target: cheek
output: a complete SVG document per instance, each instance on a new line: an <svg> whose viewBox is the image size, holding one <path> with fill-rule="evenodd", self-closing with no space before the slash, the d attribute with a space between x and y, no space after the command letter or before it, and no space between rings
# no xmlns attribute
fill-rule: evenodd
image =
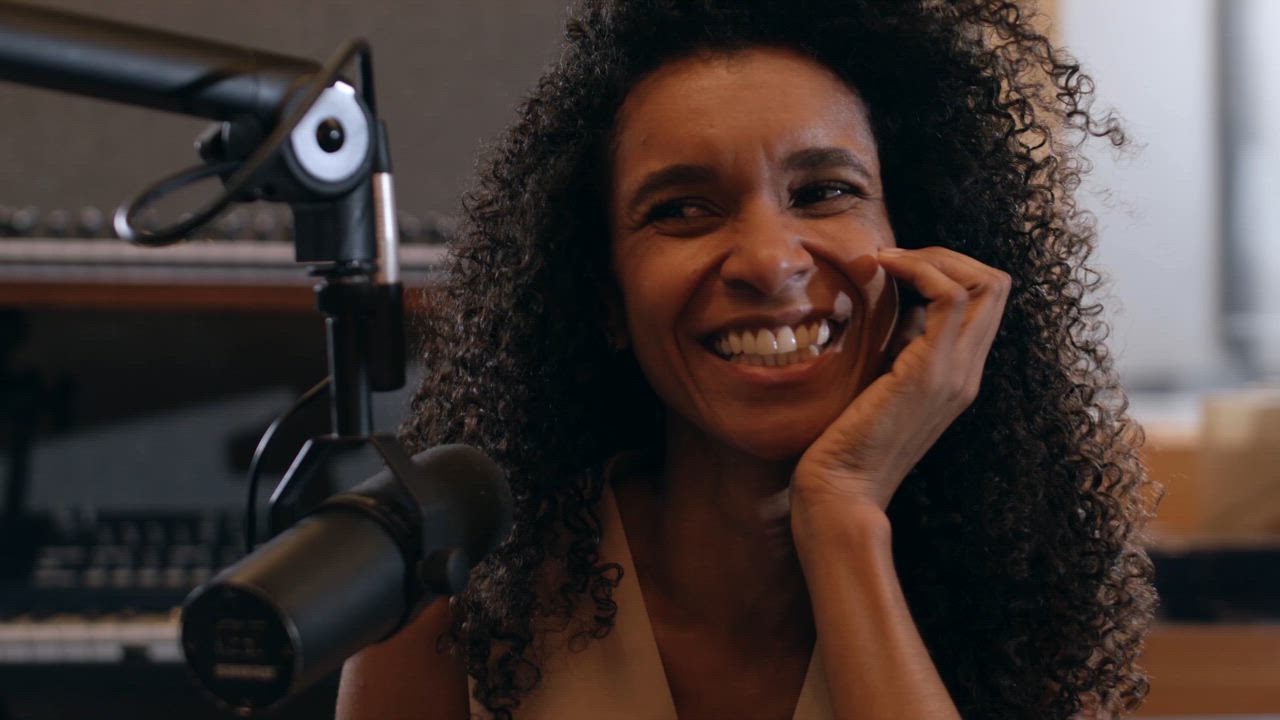
<svg viewBox="0 0 1280 720"><path fill-rule="evenodd" d="M621 256L615 267L632 352L648 383L668 407L683 406L697 390L692 377L689 354L698 351L690 319L703 293L704 265L699 263L691 247L656 242L648 252L634 252Z"/></svg>
<svg viewBox="0 0 1280 720"><path fill-rule="evenodd" d="M685 339L680 331L681 307L672 294L676 289L654 279L635 283L624 296L626 321L631 343L631 349L652 385L664 385L664 376L672 375L682 363L679 357L683 349L681 345Z"/></svg>
<svg viewBox="0 0 1280 720"><path fill-rule="evenodd" d="M867 256L873 256L882 248L896 247L895 237L882 206L877 208L867 208L867 212L834 217L813 227L810 244L813 251L827 258L838 266L848 268Z"/></svg>
<svg viewBox="0 0 1280 720"><path fill-rule="evenodd" d="M615 276L622 295L623 308L630 329L637 331L643 329L671 336L676 330L688 305L697 291L700 274L698 262L687 249L668 243L655 242L642 249L623 249L614 267Z"/></svg>

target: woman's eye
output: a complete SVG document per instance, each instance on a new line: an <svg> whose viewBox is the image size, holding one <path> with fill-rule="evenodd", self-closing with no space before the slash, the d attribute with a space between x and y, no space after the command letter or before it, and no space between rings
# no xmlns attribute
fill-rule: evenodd
<svg viewBox="0 0 1280 720"><path fill-rule="evenodd" d="M798 207L821 206L825 204L840 202L840 203L862 197L862 193L855 187L841 183L821 183L804 187L793 194L793 204Z"/></svg>
<svg viewBox="0 0 1280 720"><path fill-rule="evenodd" d="M694 202L686 200L675 200L657 204L650 209L646 215L646 220L650 222L664 221L696 220L709 217L713 215L708 208Z"/></svg>

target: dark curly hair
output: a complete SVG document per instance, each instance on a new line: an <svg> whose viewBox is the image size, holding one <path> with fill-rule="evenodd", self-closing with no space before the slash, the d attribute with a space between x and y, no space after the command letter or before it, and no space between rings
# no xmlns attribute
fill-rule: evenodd
<svg viewBox="0 0 1280 720"><path fill-rule="evenodd" d="M661 443L661 410L630 355L609 350L601 288L610 286L607 157L616 113L630 87L664 63L696 53L730 53L754 46L786 47L829 67L864 98L877 142L890 218L899 246L946 246L1009 273L1014 280L1002 326L988 357L980 394L906 478L889 506L896 566L915 621L955 702L965 718L1069 718L1083 709L1119 714L1139 707L1149 686L1136 661L1155 605L1151 564L1138 541L1156 493L1136 456L1142 433L1132 420L1107 353L1100 305L1089 298L1101 279L1085 265L1095 243L1093 226L1071 197L1087 167L1078 149L1090 136L1125 143L1117 121L1090 111L1092 83L1071 58L1052 46L1024 7L1001 0L586 0L572 12L563 54L520 107L518 120L484 160L477 185L464 199L463 222L446 280L430 300L424 328L427 372L403 431L411 446L460 441L484 448L508 471L517 509L511 538L478 568L467 591L453 601L455 624L443 639L463 655L479 701L499 718L509 718L539 679L533 640L547 626L569 627L572 610L584 597L596 612L574 627L579 645L611 631L618 570L598 557L601 462L616 451Z"/></svg>

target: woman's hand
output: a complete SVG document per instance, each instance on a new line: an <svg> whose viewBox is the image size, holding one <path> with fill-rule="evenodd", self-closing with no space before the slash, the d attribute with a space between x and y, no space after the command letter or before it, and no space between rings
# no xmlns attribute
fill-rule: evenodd
<svg viewBox="0 0 1280 720"><path fill-rule="evenodd" d="M873 381L809 447L794 470L791 491L791 522L793 538L812 601L825 671L840 682L830 682L832 706L838 716L960 718L913 620L894 567L892 533L885 510L904 477L977 394L985 360L1000 323L1010 286L1009 275L949 250L933 247L917 250L881 251L877 260L887 274L922 297L925 303L904 316L896 338L901 347L888 372Z"/></svg>
<svg viewBox="0 0 1280 720"><path fill-rule="evenodd" d="M872 504L883 512L905 476L956 417L976 398L986 357L1001 321L1010 286L1009 275L958 253L937 246L917 250L885 249L876 258L887 274L921 295L925 304L904 315L897 331L897 345L902 346L889 371L870 384L805 452L794 471L791 502L805 504L807 509Z"/></svg>

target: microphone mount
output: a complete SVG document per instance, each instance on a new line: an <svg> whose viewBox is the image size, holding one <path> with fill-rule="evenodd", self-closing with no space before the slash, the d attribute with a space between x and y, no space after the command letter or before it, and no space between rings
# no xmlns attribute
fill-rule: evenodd
<svg viewBox="0 0 1280 720"><path fill-rule="evenodd" d="M309 483L335 454L364 445L374 447L406 494L407 454L393 436L373 432L371 393L397 389L404 385L403 287L399 281L396 213L386 126L377 116L370 46L362 38L349 41L324 64L44 8L0 2L0 79L77 94L218 120L196 142L202 163L156 182L119 208L113 221L118 235L136 244L157 247L178 242L237 202L267 201L288 203L294 218L295 256L317 280L316 299L326 322L331 432L307 441L271 497L269 525L273 536L292 526L305 512L299 505ZM405 611L387 635L394 633L438 593L459 592L477 557L450 551L446 557L422 557L423 533L401 523L387 530L416 562L407 575ZM134 218L161 198L193 182L217 176L224 183L222 193L186 218L152 233L139 230ZM245 715L302 688L296 684L279 692L252 692L252 672L238 685L202 675L191 655L197 645L184 634L184 649L194 676L219 700ZM354 58L359 80L348 83L339 73ZM228 664L201 662L201 668Z"/></svg>

